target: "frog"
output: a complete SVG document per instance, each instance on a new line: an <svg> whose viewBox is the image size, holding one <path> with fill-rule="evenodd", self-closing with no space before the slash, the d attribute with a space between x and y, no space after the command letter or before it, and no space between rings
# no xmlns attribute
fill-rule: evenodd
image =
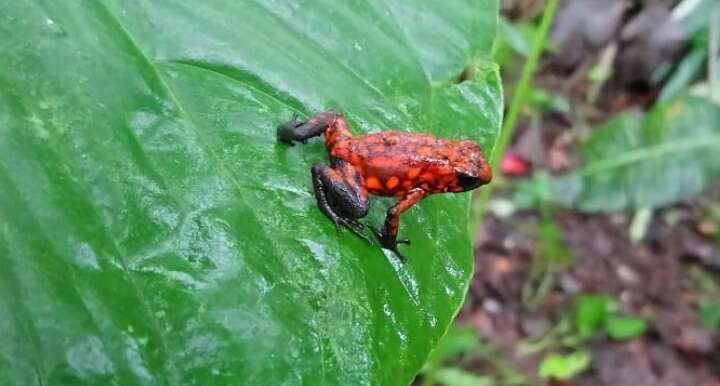
<svg viewBox="0 0 720 386"><path fill-rule="evenodd" d="M311 138L323 135L329 163L318 162L311 166L311 178L315 197L319 209L335 226L338 231L343 228L370 242L363 232L366 225L359 221L369 213L370 196L393 197L398 200L387 209L383 226L378 229L368 224L381 247L394 253L403 263L408 259L399 249L399 244L410 245L410 239L398 239L400 216L426 197L440 193L459 193L473 190L492 182L491 168L480 146L472 140L443 139L430 134L396 130L383 131L362 135L352 135L348 120L336 109L316 113L302 122L296 114L292 119L277 126L276 135L278 141L290 145L305 143Z"/></svg>

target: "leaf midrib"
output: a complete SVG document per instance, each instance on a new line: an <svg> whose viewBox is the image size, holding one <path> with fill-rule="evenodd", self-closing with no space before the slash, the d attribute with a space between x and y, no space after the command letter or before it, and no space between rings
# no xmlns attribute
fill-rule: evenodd
<svg viewBox="0 0 720 386"><path fill-rule="evenodd" d="M626 167L634 163L641 162L645 160L672 154L685 152L705 147L720 146L720 135L714 135L705 137L673 142L654 146L649 146L624 152L620 155L611 159L607 158L589 164L572 174L578 177L585 177L615 169Z"/></svg>

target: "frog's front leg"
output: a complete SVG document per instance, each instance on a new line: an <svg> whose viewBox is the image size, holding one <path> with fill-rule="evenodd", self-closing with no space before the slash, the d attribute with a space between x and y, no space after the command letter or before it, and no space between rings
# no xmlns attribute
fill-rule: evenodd
<svg viewBox="0 0 720 386"><path fill-rule="evenodd" d="M321 135L329 128L333 126L338 119L343 119L339 113L332 110L315 114L306 121L299 121L295 118L278 126L276 134L279 140L292 145L295 142L305 142L307 139Z"/></svg>
<svg viewBox="0 0 720 386"><path fill-rule="evenodd" d="M368 194L362 183L362 176L349 164L343 161L336 161L333 168L321 163L315 164L312 168L312 178L316 199L320 210L338 227L343 226L366 241L370 242L362 232L364 226L356 220L367 215L369 207Z"/></svg>
<svg viewBox="0 0 720 386"><path fill-rule="evenodd" d="M387 211L386 217L383 228L375 233L383 248L393 251L403 262L407 258L398 251L398 243L410 244L410 240L402 240L398 241L397 237L399 226L400 215L406 211L426 196L427 192L420 189L413 189L403 196L394 206L390 207Z"/></svg>

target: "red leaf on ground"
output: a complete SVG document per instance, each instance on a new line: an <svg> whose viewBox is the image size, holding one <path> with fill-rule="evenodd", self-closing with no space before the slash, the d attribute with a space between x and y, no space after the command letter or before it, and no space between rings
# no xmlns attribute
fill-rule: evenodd
<svg viewBox="0 0 720 386"><path fill-rule="evenodd" d="M522 159L513 153L508 152L503 155L501 162L500 168L502 173L507 176L517 177L524 176L528 174L530 169L530 166L528 162Z"/></svg>

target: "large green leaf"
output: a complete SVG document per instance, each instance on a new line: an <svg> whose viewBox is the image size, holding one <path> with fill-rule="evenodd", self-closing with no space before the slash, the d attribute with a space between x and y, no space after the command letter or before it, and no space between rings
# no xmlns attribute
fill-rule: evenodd
<svg viewBox="0 0 720 386"><path fill-rule="evenodd" d="M478 140L488 150L493 143L501 116L501 95L497 67L488 59L498 11L497 0L440 2L388 1L142 1L138 0L2 1L0 7L0 265L0 385L401 385L409 382L447 327L462 301L473 266L466 220L469 194L433 196L404 216L400 231L415 242L404 250L411 260L403 266L395 257L346 233L339 235L316 208L309 178L310 165L327 157L320 140L292 148L276 143L274 127L297 112L304 116L330 107L344 111L359 134L394 127ZM375 203L370 221L379 225L386 202ZM455 78L469 65L474 78L456 85Z"/></svg>
<svg viewBox="0 0 720 386"><path fill-rule="evenodd" d="M582 146L581 152L585 165L577 171L554 181L552 199L565 204L573 204L585 211L612 210L662 206L698 194L720 171L720 107L705 98L687 97L669 104L660 106L643 119L627 114L619 116L601 127Z"/></svg>

